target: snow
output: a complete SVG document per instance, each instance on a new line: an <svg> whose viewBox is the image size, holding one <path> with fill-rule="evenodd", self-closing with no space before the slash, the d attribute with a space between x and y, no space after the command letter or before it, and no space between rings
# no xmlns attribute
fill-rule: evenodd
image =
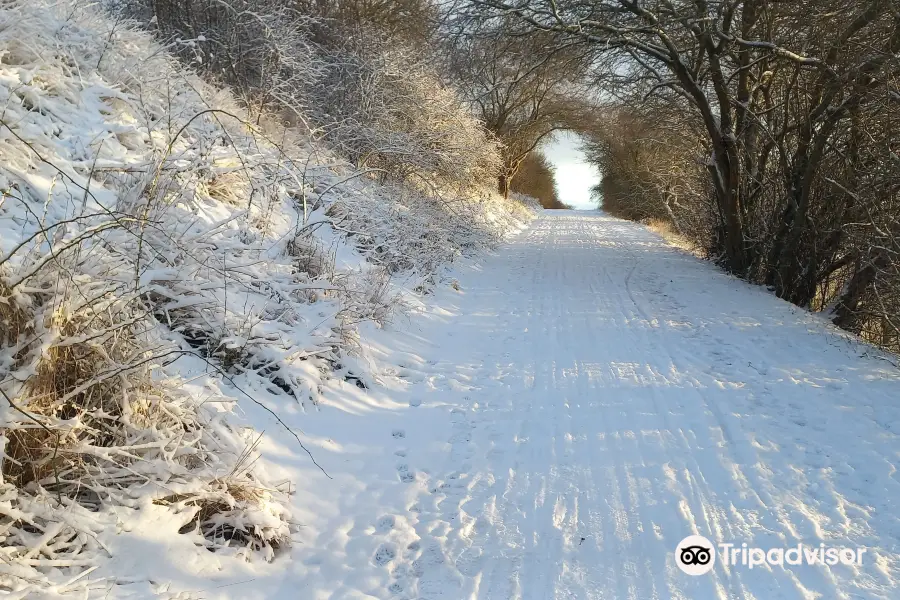
<svg viewBox="0 0 900 600"><path fill-rule="evenodd" d="M101 572L164 582L169 597L307 599L349 598L477 600L577 598L897 598L900 483L897 479L900 374L890 363L815 317L668 245L642 226L592 212L547 211L497 252L456 267L458 287L443 285L408 322L363 334L380 384L364 390L347 383L328 389L317 413L282 415L302 436L332 480L310 465L265 413L246 406L246 421L266 433L260 459L270 478L294 481L291 510L302 524L289 554L271 563L235 563L208 553L199 558L153 514L147 514ZM749 570L717 565L711 574L693 578L676 569L673 552L680 539L695 533L717 541L769 548L821 543L868 548L862 566L790 566ZM118 586L116 597L145 597L147 583Z"/></svg>

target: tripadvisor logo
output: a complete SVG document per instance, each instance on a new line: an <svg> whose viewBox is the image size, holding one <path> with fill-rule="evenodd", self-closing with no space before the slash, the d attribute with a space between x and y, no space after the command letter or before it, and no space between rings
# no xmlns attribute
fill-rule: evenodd
<svg viewBox="0 0 900 600"><path fill-rule="evenodd" d="M716 554L714 546L707 538L697 535L692 535L683 539L678 545L675 552L676 563L681 570L689 575L696 576L705 574L713 568L716 558Z"/></svg>
<svg viewBox="0 0 900 600"><path fill-rule="evenodd" d="M730 566L744 566L750 569L763 566L780 566L815 565L834 566L838 564L847 565L860 565L867 548L831 547L821 544L812 547L801 543L789 548L773 548L766 550L749 546L745 543L738 545L731 543L719 543L718 548L704 536L692 535L683 539L676 548L675 553L676 564L685 573L694 576L706 574L714 567L717 557L724 564Z"/></svg>

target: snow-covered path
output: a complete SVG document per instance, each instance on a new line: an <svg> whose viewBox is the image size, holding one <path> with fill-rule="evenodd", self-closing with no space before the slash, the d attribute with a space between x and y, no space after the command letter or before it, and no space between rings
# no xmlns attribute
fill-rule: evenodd
<svg viewBox="0 0 900 600"><path fill-rule="evenodd" d="M304 528L289 560L276 562L277 574L254 575L255 582L223 592L235 597L386 598L428 600L746 598L900 598L900 479L896 467L900 450L900 378L895 368L816 318L667 245L643 227L595 213L545 212L525 231L493 255L459 270L459 288L439 292L428 312L383 334L384 346L372 349L379 363L401 365L370 390L347 389L334 394L318 415L296 415L314 452L335 480L324 479L284 440L267 448L269 462L282 463L286 477L304 477L295 504ZM691 578L676 567L673 551L680 540L693 532L719 541L768 548L826 544L868 548L861 566L716 567L711 574Z"/></svg>
<svg viewBox="0 0 900 600"><path fill-rule="evenodd" d="M448 489L422 492L418 530L439 529L445 552L463 566L463 590L436 595L419 581L419 597L507 599L690 597L769 598L896 596L900 487L895 466L900 448L900 380L887 363L859 359L856 350L803 312L671 248L641 227L595 214L547 213L524 235L461 281L464 293L450 326L453 344L443 344L445 365L466 366L472 387L460 401L445 463L433 473ZM868 561L861 569L809 567L771 571L738 569L693 579L677 570L672 553L678 541L689 533L766 548L818 543L870 547Z"/></svg>

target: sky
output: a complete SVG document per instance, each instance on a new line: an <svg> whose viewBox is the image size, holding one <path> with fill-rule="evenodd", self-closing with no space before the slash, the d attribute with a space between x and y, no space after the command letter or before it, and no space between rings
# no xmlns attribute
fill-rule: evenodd
<svg viewBox="0 0 900 600"><path fill-rule="evenodd" d="M556 179L560 200L578 209L597 209L596 203L590 198L590 188L600 182L600 175L596 168L586 162L583 154L578 148L580 141L579 135L570 132L562 132L541 149L556 168Z"/></svg>

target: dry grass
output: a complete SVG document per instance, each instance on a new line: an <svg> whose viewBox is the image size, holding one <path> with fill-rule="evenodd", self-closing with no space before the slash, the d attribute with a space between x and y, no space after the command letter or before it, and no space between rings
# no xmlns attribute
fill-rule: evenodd
<svg viewBox="0 0 900 600"><path fill-rule="evenodd" d="M341 322L346 326L351 326L368 320L382 327L391 322L396 314L405 314L410 308L400 293L392 290L390 274L386 268L371 268L365 271L350 276L334 277L335 283L344 290L337 293L341 298L343 307L340 313Z"/></svg>
<svg viewBox="0 0 900 600"><path fill-rule="evenodd" d="M0 466L4 479L19 485L42 478L48 466L43 456L45 448L56 442L57 436L41 427L34 421L27 426L18 429L0 428L0 433L5 437L6 441ZM18 366L25 349L21 347L33 334L33 325L30 313L23 308L13 295L12 290L0 280L0 348L12 348L12 364L4 365L0 364L4 371L9 371Z"/></svg>
<svg viewBox="0 0 900 600"><path fill-rule="evenodd" d="M2 273L0 273L0 347L11 347L16 345L23 339L30 336L33 332L30 312L21 306L11 290L2 280Z"/></svg>
<svg viewBox="0 0 900 600"><path fill-rule="evenodd" d="M2 468L3 477L19 487L43 481L63 469L70 473L82 464L77 454L65 450L81 443L106 447L115 441L116 421L121 414L122 379L103 375L112 355L122 357L115 343L104 349L94 341L86 341L89 321L55 312L45 325L45 330L54 332L56 341L41 353L30 377L24 383L19 404L32 419L20 426L3 430L7 440Z"/></svg>
<svg viewBox="0 0 900 600"><path fill-rule="evenodd" d="M38 320L45 344L35 345L24 362L30 374L17 388L14 397L21 409L17 420L0 429L4 441L1 485L22 506L50 491L61 503L75 502L90 509L104 495L125 490L130 485L172 480L190 482L197 492L160 498L156 504L180 506L195 511L183 532L198 531L205 537L207 549L235 548L261 553L269 561L289 540L289 527L281 504L249 475L249 467L237 472L245 458L240 459L227 478L208 476L223 465L205 449L204 430L192 405L182 403L177 391L153 380L145 363L149 353L139 348L140 339L127 317L129 305L96 310L87 309L76 316L57 310ZM28 552L28 528L14 520L7 522L8 539L0 539L0 545ZM178 444L177 454L167 450L173 442ZM53 516L48 513L46 528L52 528ZM4 513L0 509L0 527L4 527ZM71 551L81 553L82 545Z"/></svg>
<svg viewBox="0 0 900 600"><path fill-rule="evenodd" d="M206 184L206 188L207 194L213 199L234 206L246 206L249 201L251 192L251 185L247 174L242 170L234 170L214 175Z"/></svg>
<svg viewBox="0 0 900 600"><path fill-rule="evenodd" d="M178 531L183 534L199 533L207 540L207 548L213 551L223 547L236 547L268 552L272 555L289 542L288 531L282 520L276 519L268 526L249 523L240 517L249 511L266 512L274 503L270 492L248 480L225 478L211 481L202 492L170 495L153 501L158 505L171 506L178 512L188 509L194 514Z"/></svg>
<svg viewBox="0 0 900 600"><path fill-rule="evenodd" d="M310 235L301 235L290 240L286 249L293 259L295 272L305 274L311 281L327 274L330 266L327 257L320 244Z"/></svg>
<svg viewBox="0 0 900 600"><path fill-rule="evenodd" d="M3 479L22 489L30 484L44 479L58 472L60 467L60 457L58 449L62 442L54 429L44 429L35 423L34 427L24 426L11 429L4 429L2 433L6 439L2 467Z"/></svg>
<svg viewBox="0 0 900 600"><path fill-rule="evenodd" d="M644 223L649 229L659 235L669 244L701 258L705 258L701 247L679 232L677 230L671 222L660 219L649 219Z"/></svg>

